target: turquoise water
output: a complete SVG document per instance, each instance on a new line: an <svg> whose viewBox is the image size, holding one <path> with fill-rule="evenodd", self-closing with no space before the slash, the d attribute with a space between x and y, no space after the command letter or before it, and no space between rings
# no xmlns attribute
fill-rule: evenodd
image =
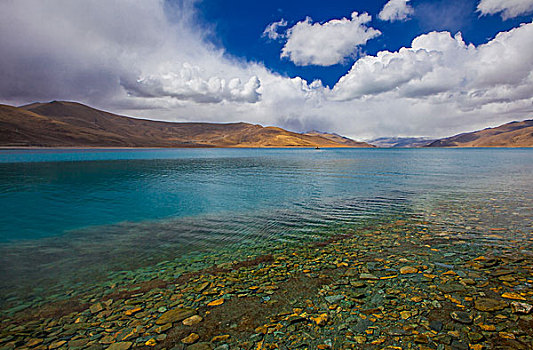
<svg viewBox="0 0 533 350"><path fill-rule="evenodd" d="M84 269L87 276L96 271L104 273L110 270L135 268L209 248L225 248L275 240L297 240L303 237L317 238L329 230L387 215L413 215L480 234L487 226L511 227L514 235L521 233L526 240L531 231L533 168L533 149L172 149L134 150L0 150L0 287L4 290L27 283L30 289L41 277L57 283L58 275L69 276Z"/></svg>

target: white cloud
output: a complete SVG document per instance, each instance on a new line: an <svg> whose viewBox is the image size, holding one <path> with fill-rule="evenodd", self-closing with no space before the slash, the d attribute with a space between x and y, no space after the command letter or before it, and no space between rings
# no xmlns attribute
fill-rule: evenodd
<svg viewBox="0 0 533 350"><path fill-rule="evenodd" d="M454 38L447 32L434 32L422 35L414 39L410 48L403 48L396 52L383 51L374 56L367 56L357 61L346 75L342 77L332 90L330 99L342 101L360 101L368 104L372 101L381 101L386 105L405 106L407 114L417 114L415 106L428 108L434 112L426 116L426 122L433 120L451 129L465 116L475 116L471 120L502 120L496 113L503 113L516 119L519 114L527 118L527 113L533 112L533 22L506 32L499 33L493 40L477 47L465 43L459 32ZM444 118L443 114L446 109L451 114ZM429 130L429 123L424 127L416 128Z"/></svg>
<svg viewBox="0 0 533 350"><path fill-rule="evenodd" d="M46 2L26 0L4 2L0 22L0 44L7 53L0 56L0 71L6 79L0 80L0 95L7 99L22 94L32 99L82 99L96 102L127 94L138 97L173 97L179 100L189 100L201 103L214 103L224 101L251 103L259 101L259 81L254 73L241 68L238 64L223 57L223 51L212 47L203 40L203 31L192 24L192 3L183 2L174 8L159 1L134 2L122 0L84 3L61 0ZM165 11L171 12L171 18Z"/></svg>
<svg viewBox="0 0 533 350"><path fill-rule="evenodd" d="M407 3L411 0L389 0L385 5L378 15L379 19L386 21L404 21L408 19L414 12L413 8Z"/></svg>
<svg viewBox="0 0 533 350"><path fill-rule="evenodd" d="M524 90L533 90L531 80L533 76L533 22L507 32L499 33L494 39L483 45L476 47L465 43L460 33L453 37L447 32L434 32L420 36L414 39L410 48L403 48L396 52L383 51L374 56L366 56L357 61L346 75L341 78L332 91L333 98L341 100L359 99L367 96L374 96L389 92L398 97L419 98L429 97L437 101L442 100L460 102L462 108L480 108L488 103L504 100L520 99Z"/></svg>
<svg viewBox="0 0 533 350"><path fill-rule="evenodd" d="M288 30L286 35L288 39L282 50L281 57L285 57L289 59L297 65L303 66L310 65L329 66L343 62L348 57L357 55L358 47L367 43L367 41L380 35L380 31L365 25L371 21L371 16L366 13L360 15L356 12L352 12L351 19L344 18L340 19L334 19L322 24L318 23L312 23L312 19L308 17L303 21L299 22Z"/></svg>
<svg viewBox="0 0 533 350"><path fill-rule="evenodd" d="M315 130L331 131L358 138L398 135L403 136L445 136L529 117L533 114L533 22L497 35L487 43L476 47L465 43L461 36L434 32L419 36L407 47L394 52L385 51L360 58L331 90L318 81L309 82L299 77L289 78L270 71L261 64L236 60L205 41L205 27L195 23L195 7L185 1L176 8L162 1L103 0L90 2L19 0L3 2L0 14L0 76L0 103L18 104L59 99L74 100L117 113L158 120L231 122L240 121L285 127L296 131Z"/></svg>
<svg viewBox="0 0 533 350"><path fill-rule="evenodd" d="M483 15L491 15L501 13L501 16L504 20L533 12L533 0L481 0L478 5L477 10Z"/></svg>
<svg viewBox="0 0 533 350"><path fill-rule="evenodd" d="M263 33L262 36L265 37L265 36L272 40L276 40L281 39L285 37L285 33L280 33L278 32L280 27L286 27L288 23L287 21L282 18L280 21L268 24Z"/></svg>

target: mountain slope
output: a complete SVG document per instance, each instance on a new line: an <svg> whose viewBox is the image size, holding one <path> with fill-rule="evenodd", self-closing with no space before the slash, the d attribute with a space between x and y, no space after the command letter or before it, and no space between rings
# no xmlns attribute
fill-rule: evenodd
<svg viewBox="0 0 533 350"><path fill-rule="evenodd" d="M351 147L322 137L299 134L274 127L264 127L247 123L230 123L226 124L210 123L178 123L154 121L121 116L95 109L78 103L54 101L49 103L36 103L18 108L0 104L0 146L23 147L33 146L40 147L317 147ZM372 147L363 143L363 147Z"/></svg>
<svg viewBox="0 0 533 350"><path fill-rule="evenodd" d="M489 128L482 130L469 133L465 133L434 141L427 147L533 147L533 120L526 120L521 122L512 122L493 128Z"/></svg>
<svg viewBox="0 0 533 350"><path fill-rule="evenodd" d="M333 133L328 133L316 131L313 131L302 134L304 135L316 137L321 137L332 141L338 143L345 145L347 147L374 147L374 146L364 142L359 142L349 138Z"/></svg>

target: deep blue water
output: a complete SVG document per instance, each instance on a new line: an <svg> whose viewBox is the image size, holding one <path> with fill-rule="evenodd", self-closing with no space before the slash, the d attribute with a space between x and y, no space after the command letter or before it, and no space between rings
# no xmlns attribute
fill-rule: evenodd
<svg viewBox="0 0 533 350"><path fill-rule="evenodd" d="M133 269L205 249L241 247L260 241L291 241L306 237L319 237L329 231L390 215L410 215L470 234L484 235L492 227L506 228L506 240L528 239L531 235L533 192L533 149L177 149L137 150L0 150L0 294L13 295L15 287L43 288L45 279L52 287L69 278L88 279L115 270Z"/></svg>
<svg viewBox="0 0 533 350"><path fill-rule="evenodd" d="M38 238L63 234L68 231L89 226L196 216L204 214L231 213L245 213L260 210L315 208L320 211L325 203L348 201L355 205L359 201L382 199L393 201L418 200L446 196L451 200L463 193L489 195L496 193L523 194L529 191L533 182L533 150L528 149L289 149L156 149L152 150L68 150L0 151L0 241Z"/></svg>

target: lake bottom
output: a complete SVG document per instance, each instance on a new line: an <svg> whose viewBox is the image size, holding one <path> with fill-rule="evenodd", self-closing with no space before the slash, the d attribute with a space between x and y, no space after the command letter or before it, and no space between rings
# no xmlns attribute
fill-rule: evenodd
<svg viewBox="0 0 533 350"><path fill-rule="evenodd" d="M150 260L129 270L105 271L105 277L98 278L91 284L80 282L54 295L45 295L37 302L34 294L31 302L8 300L3 315L0 343L3 349L25 348L42 349L118 349L141 348L192 349L483 349L530 349L533 339L533 252L529 219L530 207L517 205L516 197L512 199L513 206L507 207L504 197L490 200L455 202L443 201L426 210L412 202L410 211L394 209L372 217L312 229L304 238L290 239L290 234L251 240L246 244L227 245L227 249L210 249L203 244L202 250L150 264Z"/></svg>

